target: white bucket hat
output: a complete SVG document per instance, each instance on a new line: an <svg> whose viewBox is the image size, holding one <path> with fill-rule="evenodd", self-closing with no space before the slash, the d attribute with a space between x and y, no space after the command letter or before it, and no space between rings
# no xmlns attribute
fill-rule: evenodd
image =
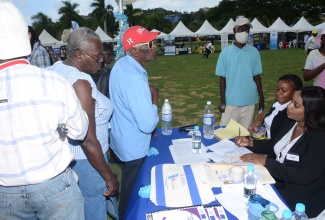
<svg viewBox="0 0 325 220"><path fill-rule="evenodd" d="M21 12L11 3L7 2L0 2L0 59L5 60L20 57L28 56L31 52L31 47L29 38L28 33L28 27L25 19Z"/></svg>

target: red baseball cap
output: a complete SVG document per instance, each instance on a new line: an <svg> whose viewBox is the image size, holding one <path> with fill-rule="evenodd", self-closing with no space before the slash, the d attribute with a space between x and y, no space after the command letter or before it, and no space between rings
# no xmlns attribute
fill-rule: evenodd
<svg viewBox="0 0 325 220"><path fill-rule="evenodd" d="M158 34L160 34L160 32L151 32L141 26L131 26L133 27L129 27L124 33L122 39L122 43L124 51L128 51L129 50L134 46L136 45L136 44L149 42L155 39Z"/></svg>

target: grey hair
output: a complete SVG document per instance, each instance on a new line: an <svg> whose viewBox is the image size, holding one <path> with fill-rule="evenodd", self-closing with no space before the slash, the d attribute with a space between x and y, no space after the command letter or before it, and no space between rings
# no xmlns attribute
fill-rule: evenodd
<svg viewBox="0 0 325 220"><path fill-rule="evenodd" d="M67 53L68 57L72 57L73 55L73 51L77 49L84 49L87 45L89 41L94 40L100 40L99 36L95 32L90 29L85 27L83 27L73 30L69 37L69 38L67 41Z"/></svg>

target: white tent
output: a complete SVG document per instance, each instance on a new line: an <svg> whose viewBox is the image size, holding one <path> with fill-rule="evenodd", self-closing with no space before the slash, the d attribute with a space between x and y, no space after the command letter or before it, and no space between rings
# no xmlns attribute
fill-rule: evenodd
<svg viewBox="0 0 325 220"><path fill-rule="evenodd" d="M268 32L295 32L290 28L292 27L290 27L284 23L280 17L278 17L276 21L269 27L268 28Z"/></svg>
<svg viewBox="0 0 325 220"><path fill-rule="evenodd" d="M299 33L300 32L311 31L316 28L312 25L302 16L298 22L293 26L291 28L293 32Z"/></svg>
<svg viewBox="0 0 325 220"><path fill-rule="evenodd" d="M253 27L254 28L250 29L250 33L252 34L259 33L266 33L268 32L268 28L267 28L260 23L255 17L251 23Z"/></svg>
<svg viewBox="0 0 325 220"><path fill-rule="evenodd" d="M182 22L181 20L171 33L168 34L170 35L174 35L176 37L181 37L185 36L189 37L191 36L195 36L195 33L194 33L187 28Z"/></svg>
<svg viewBox="0 0 325 220"><path fill-rule="evenodd" d="M217 35L220 32L212 26L207 20L205 20L201 27L194 33L198 36Z"/></svg>
<svg viewBox="0 0 325 220"><path fill-rule="evenodd" d="M321 32L322 29L325 29L325 22L322 23L315 26L314 25L314 29L318 30L318 32Z"/></svg>
<svg viewBox="0 0 325 220"><path fill-rule="evenodd" d="M149 32L160 32L160 34L156 36L156 39L163 38L165 38L163 37L167 35L167 34L158 30L154 29Z"/></svg>
<svg viewBox="0 0 325 220"><path fill-rule="evenodd" d="M55 43L59 41L57 40L53 37L44 29L40 35L39 36L39 40L40 40L42 45L45 46L51 46L55 44L57 44Z"/></svg>
<svg viewBox="0 0 325 220"><path fill-rule="evenodd" d="M222 28L219 32L219 34L234 34L233 29L235 25L235 23L233 19L231 17L230 19L223 29Z"/></svg>
<svg viewBox="0 0 325 220"><path fill-rule="evenodd" d="M113 42L114 40L110 37L98 26L95 32L96 33L98 34L102 42Z"/></svg>

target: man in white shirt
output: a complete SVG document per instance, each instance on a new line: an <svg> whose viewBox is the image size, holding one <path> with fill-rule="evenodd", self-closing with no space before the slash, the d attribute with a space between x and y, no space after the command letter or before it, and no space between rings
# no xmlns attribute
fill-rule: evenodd
<svg viewBox="0 0 325 220"><path fill-rule="evenodd" d="M26 57L31 53L31 48L28 33L28 27L23 15L11 2L0 2L0 122L0 219L64 219L75 220L84 219L84 210L83 197L69 165L75 156L70 152L67 137L74 139L83 140L87 133L88 127L88 119L77 97L73 88L65 78L55 72L45 70L30 64Z"/></svg>
<svg viewBox="0 0 325 220"><path fill-rule="evenodd" d="M317 48L316 42L315 41L315 37L316 37L318 32L317 30L313 30L312 33L312 34L309 38L305 44L305 50L307 51L307 55L313 50Z"/></svg>

